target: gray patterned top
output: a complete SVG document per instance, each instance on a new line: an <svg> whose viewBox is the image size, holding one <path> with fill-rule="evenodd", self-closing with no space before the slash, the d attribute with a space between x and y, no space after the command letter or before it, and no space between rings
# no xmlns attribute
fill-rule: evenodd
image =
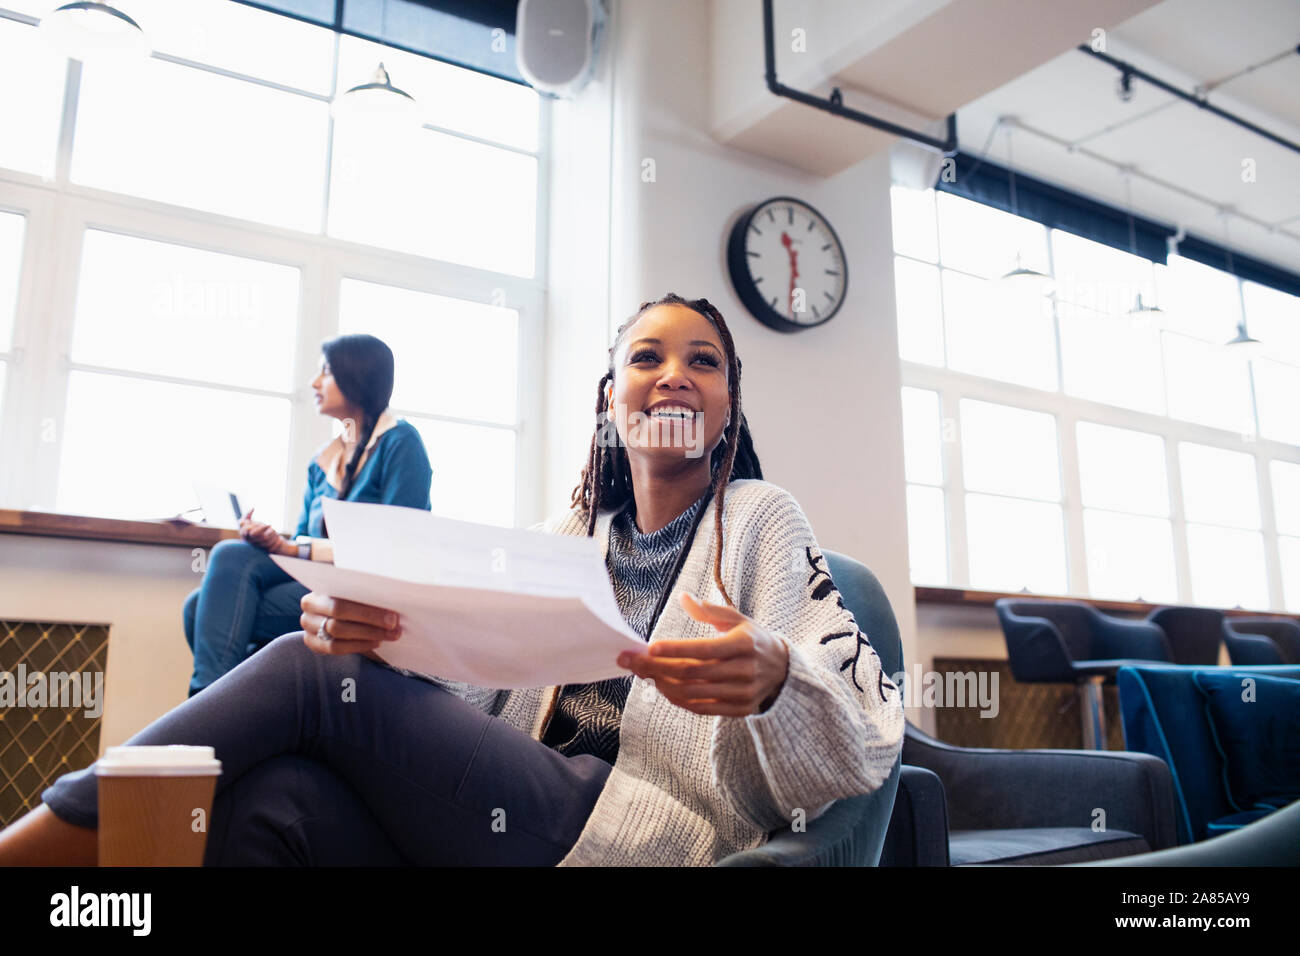
<svg viewBox="0 0 1300 956"><path fill-rule="evenodd" d="M612 519L606 562L617 602L628 625L647 641L651 619L686 537L707 492L668 525L648 534L641 533L635 523L635 502L631 503ZM565 685L557 699L554 712L542 742L564 755L594 754L612 765L617 758L621 718L633 678L631 673L593 683Z"/></svg>

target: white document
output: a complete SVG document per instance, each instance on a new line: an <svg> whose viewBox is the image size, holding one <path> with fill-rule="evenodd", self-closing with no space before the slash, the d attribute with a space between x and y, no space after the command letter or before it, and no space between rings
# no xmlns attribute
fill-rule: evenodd
<svg viewBox="0 0 1300 956"><path fill-rule="evenodd" d="M589 682L631 673L615 663L618 653L647 646L622 619L598 544L592 539L476 524L438 517L421 509L324 499L323 507L334 552L334 564L271 555L275 563L311 590L396 611L400 616L403 636L376 649L389 664L420 673L502 689Z"/></svg>

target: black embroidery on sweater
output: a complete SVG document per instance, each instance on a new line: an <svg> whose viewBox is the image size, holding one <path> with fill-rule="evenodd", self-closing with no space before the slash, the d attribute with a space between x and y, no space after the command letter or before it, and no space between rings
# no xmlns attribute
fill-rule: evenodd
<svg viewBox="0 0 1300 956"><path fill-rule="evenodd" d="M845 659L840 666L840 670L851 669L851 677L854 685L861 692L866 692L857 679L857 668L863 647L867 648L872 655L877 657L879 669L878 691L883 702L887 700L885 691L887 686L892 689L896 686L885 677L883 664L859 627L854 630L832 633L821 638L819 642L824 645L834 640L849 637L856 637L853 655ZM812 546L805 546L807 562L813 570L807 583L812 589L811 597L816 600L824 600L833 594L839 608L846 610L841 595L835 586L827 568L818 563L826 561L821 553L814 555Z"/></svg>

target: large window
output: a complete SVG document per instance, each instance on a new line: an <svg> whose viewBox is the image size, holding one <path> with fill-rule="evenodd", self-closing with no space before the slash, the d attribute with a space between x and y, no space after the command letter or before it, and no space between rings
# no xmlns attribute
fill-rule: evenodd
<svg viewBox="0 0 1300 956"><path fill-rule="evenodd" d="M1275 496L1274 505L1283 584L1285 605L1288 610L1300 611L1300 464L1274 460L1270 462L1272 482Z"/></svg>
<svg viewBox="0 0 1300 956"><path fill-rule="evenodd" d="M1177 256L1164 265L943 192L893 189L895 267L913 582L999 590L1261 609L1296 607L1300 597L1300 299ZM1264 354L1249 360L1225 345L1242 322L1264 345ZM1043 280L1007 277L1018 270L1043 273Z"/></svg>
<svg viewBox="0 0 1300 956"><path fill-rule="evenodd" d="M1173 603L1177 596L1168 478L1164 440L1157 435L1080 420L1076 430L1083 525L1090 590L1095 597Z"/></svg>
<svg viewBox="0 0 1300 956"><path fill-rule="evenodd" d="M432 505L438 514L509 525L533 522L542 505L536 486L517 477L538 467L537 423L518 409L540 405L540 374L519 356L540 352L542 299L537 237L545 230L541 154L546 145L543 100L531 89L224 0L132 0L131 13L147 30L155 53L132 68L71 63L46 48L35 23L55 4L41 0L0 0L0 81L24 94L0 99L0 449L26 464L0 474L0 505L115 517L165 517L193 507L197 482L230 488L261 517L288 532L297 522L307 462L338 426L316 415L308 386L319 365L321 341L343 332L369 332L387 341L398 360L392 409L421 430L433 466ZM365 131L330 114L335 93L369 81L381 60L395 83L417 98L422 122L403 134Z"/></svg>
<svg viewBox="0 0 1300 956"><path fill-rule="evenodd" d="M24 216L0 211L0 417L4 414L5 388L10 357L14 320L17 306L25 225Z"/></svg>
<svg viewBox="0 0 1300 956"><path fill-rule="evenodd" d="M511 525L515 514L513 489L516 462L518 311L345 278L341 306L341 329L345 332L365 332L382 338L399 358L393 404L410 411L410 419L420 432L434 467L432 497L440 501L439 513L460 519Z"/></svg>

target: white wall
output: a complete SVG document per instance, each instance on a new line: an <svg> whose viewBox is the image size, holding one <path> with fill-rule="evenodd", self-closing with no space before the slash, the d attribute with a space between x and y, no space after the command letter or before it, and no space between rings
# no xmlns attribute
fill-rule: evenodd
<svg viewBox="0 0 1300 956"><path fill-rule="evenodd" d="M706 296L726 316L744 365L743 401L766 477L790 491L802 505L822 546L847 553L866 563L880 579L898 616L907 660L916 660L914 595L908 570L898 353L894 305L889 156L885 153L830 179L816 178L717 144L709 135L711 82L710 5L692 0L622 0L617 6L608 56L613 64L612 306L600 348L608 348L612 330L644 301L672 291L688 297ZM849 260L848 301L828 325L792 335L772 331L750 316L738 302L725 273L725 239L734 220L754 203L777 195L794 195L828 216L846 248ZM562 507L582 465L582 452L574 458L572 433L590 438L595 385L605 365L593 365L585 374L572 363L583 384L574 392L553 382L548 450L561 458L548 469L568 482L548 490L549 505ZM574 295L572 275L551 275L551 333L559 335ZM585 354L597 348L584 339L551 349ZM599 229L591 229L592 258L598 258ZM653 161L654 182L642 179L648 160ZM552 220L562 220L568 211L553 206ZM596 334L594 324L584 324L582 334Z"/></svg>

